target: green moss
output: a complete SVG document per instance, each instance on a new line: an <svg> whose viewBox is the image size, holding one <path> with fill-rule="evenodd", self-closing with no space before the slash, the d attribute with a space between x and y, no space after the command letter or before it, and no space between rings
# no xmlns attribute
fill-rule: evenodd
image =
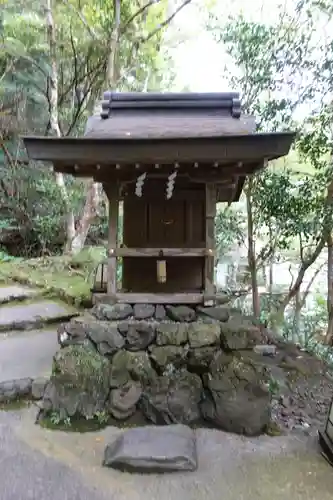
<svg viewBox="0 0 333 500"><path fill-rule="evenodd" d="M19 410L24 409L30 406L31 402L31 401L24 399L19 399L17 400L8 402L0 404L0 411L15 411Z"/></svg>
<svg viewBox="0 0 333 500"><path fill-rule="evenodd" d="M26 260L18 259L6 262L2 262L0 266L0 281L3 283L14 281L36 287L41 289L41 294L51 297L57 297L71 304L78 306L82 305L85 306L91 303L91 289L93 277L93 272L97 265L103 258L105 251L103 247L88 247L74 257L62 256Z"/></svg>
<svg viewBox="0 0 333 500"><path fill-rule="evenodd" d="M77 417L73 417L72 419L65 421L57 421L50 415L40 418L39 423L41 427L51 430L55 430L69 432L76 432L81 433L92 432L97 431L104 428L108 425L108 420L102 421L96 417L88 420L83 418Z"/></svg>
<svg viewBox="0 0 333 500"><path fill-rule="evenodd" d="M115 420L112 416L108 415L97 416L92 419L86 419L82 417L74 417L66 421L59 421L52 415L43 416L39 421L40 426L50 430L70 432L77 432L81 433L98 431L109 426L116 427L122 429L138 427L152 424L151 422L147 421L141 412L137 411L134 415L125 420Z"/></svg>
<svg viewBox="0 0 333 500"><path fill-rule="evenodd" d="M111 366L107 358L100 355L97 351L77 345L71 345L66 349L58 351L53 360L52 371L52 375L56 376L58 382L61 380L66 386L67 380L72 385L75 380L76 387L81 387L83 391L89 391L94 388L94 384L107 385L108 388Z"/></svg>
<svg viewBox="0 0 333 500"><path fill-rule="evenodd" d="M283 435L283 431L279 425L279 424L273 421L271 421L268 425L265 430L266 435L270 436L271 437L275 437Z"/></svg>

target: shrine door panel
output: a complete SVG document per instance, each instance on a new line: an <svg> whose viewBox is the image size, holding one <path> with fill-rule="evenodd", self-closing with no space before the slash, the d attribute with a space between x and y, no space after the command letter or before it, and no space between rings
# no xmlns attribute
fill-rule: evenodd
<svg viewBox="0 0 333 500"><path fill-rule="evenodd" d="M204 248L205 244L204 240L205 234L204 202L201 198L197 200L177 199L165 200L162 196L152 199L131 197L124 200L124 231L123 242L126 247L133 248ZM163 284L157 283L156 264L157 258L136 258L123 258L123 288L132 292L163 292L167 293L193 291L201 290L203 285L204 258L181 258L177 257L167 258L167 281Z"/></svg>

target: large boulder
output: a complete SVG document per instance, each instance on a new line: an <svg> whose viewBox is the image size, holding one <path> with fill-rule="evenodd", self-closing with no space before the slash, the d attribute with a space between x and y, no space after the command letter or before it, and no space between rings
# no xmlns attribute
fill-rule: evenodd
<svg viewBox="0 0 333 500"><path fill-rule="evenodd" d="M155 424L170 424L179 423L186 424L196 422L200 419L200 414L199 405L202 395L202 383L200 377L195 374L184 371L175 372L168 376L159 377L156 381L146 388L141 397L140 406L144 416Z"/></svg>
<svg viewBox="0 0 333 500"><path fill-rule="evenodd" d="M218 346L205 346L188 350L187 357L187 364L190 370L201 373L207 372L213 359L219 348Z"/></svg>
<svg viewBox="0 0 333 500"><path fill-rule="evenodd" d="M124 339L119 332L116 324L106 321L99 321L95 319L94 321L84 322L73 321L63 325L58 330L58 335L60 339L62 339L61 345L63 346L74 345L72 344L87 346L91 343L96 347L100 354L108 356L113 354L123 347L125 343ZM66 333L67 337L63 337Z"/></svg>
<svg viewBox="0 0 333 500"><path fill-rule="evenodd" d="M139 320L148 319L153 317L155 313L155 306L151 304L135 304L133 307L133 312L134 318Z"/></svg>
<svg viewBox="0 0 333 500"><path fill-rule="evenodd" d="M177 323L179 324L171 323L161 323L156 325L156 343L158 346L171 345L179 346L186 343L188 339L188 325L183 323Z"/></svg>
<svg viewBox="0 0 333 500"><path fill-rule="evenodd" d="M89 340L87 337L87 333L86 328L84 323L75 321L71 321L66 323L62 323L57 330L57 334L58 342L61 347L66 347L70 345L89 345Z"/></svg>
<svg viewBox="0 0 333 500"><path fill-rule="evenodd" d="M185 305L181 305L179 306L166 306L167 315L171 320L179 322L190 322L195 321L196 317L196 313L194 309Z"/></svg>
<svg viewBox="0 0 333 500"><path fill-rule="evenodd" d="M213 319L213 320L225 322L229 320L230 313L228 308L219 306L209 307L198 306L197 309L197 313L201 316L205 318L206 317Z"/></svg>
<svg viewBox="0 0 333 500"><path fill-rule="evenodd" d="M111 321L116 320L122 320L126 319L131 316L133 316L133 310L132 305L119 303L111 305L102 303L97 305L93 308L92 314L98 319L101 320L107 320Z"/></svg>
<svg viewBox="0 0 333 500"><path fill-rule="evenodd" d="M200 347L213 345L220 344L220 340L221 330L220 325L217 323L206 324L204 323L196 322L189 325L188 333L189 343L191 348L196 348Z"/></svg>
<svg viewBox="0 0 333 500"><path fill-rule="evenodd" d="M6 403L11 402L17 400L21 398L27 398L31 397L32 385L32 379L28 378L19 379L6 381L0 383L0 403Z"/></svg>
<svg viewBox="0 0 333 500"><path fill-rule="evenodd" d="M109 394L110 388L110 364L107 358L102 356L95 350L82 346L77 346L73 345L60 350L54 355L52 374L43 396L43 407L46 412L58 412L60 419L76 416L82 416L86 418L91 418L100 412L104 411Z"/></svg>
<svg viewBox="0 0 333 500"><path fill-rule="evenodd" d="M128 418L134 414L136 410L136 406L141 396L142 392L142 388L140 383L132 381L128 381L124 386L112 390L110 394L108 408L109 411L114 418L118 420L124 420Z"/></svg>
<svg viewBox="0 0 333 500"><path fill-rule="evenodd" d="M159 304L157 304L155 310L155 319L158 321L163 321L166 317L166 311L164 306Z"/></svg>
<svg viewBox="0 0 333 500"><path fill-rule="evenodd" d="M130 472L145 472L150 473L154 472L193 471L197 469L197 458L195 434L193 430L183 425L172 425L159 427L147 426L127 430L106 446L104 454L103 465Z"/></svg>
<svg viewBox="0 0 333 500"><path fill-rule="evenodd" d="M138 322L129 323L125 339L125 345L126 349L133 352L143 350L147 348L154 340L156 335L154 325L148 322L142 321Z"/></svg>
<svg viewBox="0 0 333 500"><path fill-rule="evenodd" d="M221 335L221 344L224 349L230 351L234 350L251 349L256 345L262 343L262 336L259 328L253 324L251 320L238 315L230 318L229 321L220 323Z"/></svg>
<svg viewBox="0 0 333 500"><path fill-rule="evenodd" d="M113 356L111 364L111 371L110 384L112 388L118 388L126 384L130 380L138 381L145 386L155 379L157 375L152 366L147 352L143 351L132 352L123 350L119 351Z"/></svg>
<svg viewBox="0 0 333 500"><path fill-rule="evenodd" d="M210 367L210 373L204 379L206 390L205 398L201 405L201 411L204 418L223 430L249 436L258 435L265 431L270 421L270 396L263 369L240 358L219 352L215 357Z"/></svg>
<svg viewBox="0 0 333 500"><path fill-rule="evenodd" d="M176 366L174 367L179 367L185 363L187 351L181 346L170 345L166 346L152 346L150 350L150 357L154 362L158 368L162 370L170 364Z"/></svg>

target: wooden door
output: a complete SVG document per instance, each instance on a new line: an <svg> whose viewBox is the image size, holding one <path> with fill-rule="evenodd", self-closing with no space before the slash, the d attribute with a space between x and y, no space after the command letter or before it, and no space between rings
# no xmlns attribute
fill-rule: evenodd
<svg viewBox="0 0 333 500"><path fill-rule="evenodd" d="M149 189L149 195L139 198L129 194L124 200L124 245L130 248L205 248L205 237L204 198L199 187L195 185L195 189L189 195L189 189L178 189L172 199L166 200L163 191L157 187ZM167 281L164 285L157 282L156 269L156 258L136 258L123 258L123 287L125 291L140 293L140 292L163 293L198 291L203 288L203 278L204 258L181 258L177 257L167 259Z"/></svg>

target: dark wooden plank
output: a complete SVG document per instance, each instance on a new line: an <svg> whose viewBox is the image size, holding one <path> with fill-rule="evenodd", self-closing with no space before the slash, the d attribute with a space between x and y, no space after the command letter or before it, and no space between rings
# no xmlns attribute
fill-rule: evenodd
<svg viewBox="0 0 333 500"><path fill-rule="evenodd" d="M191 292L185 293L127 293L119 292L115 294L95 293L93 296L93 303L108 303L113 304L117 302L133 304L138 303L163 304L201 304L208 301L224 304L230 301L230 297L226 294L216 294L209 296L202 293Z"/></svg>
<svg viewBox="0 0 333 500"><path fill-rule="evenodd" d="M109 219L108 242L108 248L109 254L112 249L116 247L118 242L118 227L119 205L119 188L117 184L111 184L103 186L106 192L108 197L109 203ZM107 271L108 275L107 284L107 290L108 294L112 294L116 293L117 289L117 260L110 255L108 258Z"/></svg>
<svg viewBox="0 0 333 500"><path fill-rule="evenodd" d="M214 256L213 252L209 249L201 248L113 248L109 250L109 256L114 258L119 257L158 257L162 255L165 257L195 257Z"/></svg>
<svg viewBox="0 0 333 500"><path fill-rule="evenodd" d="M162 304L199 304L203 303L204 297L204 293L133 293L123 293L119 292L114 294L95 294L95 300L99 300L105 303L109 300L111 303L118 302L134 304L137 303Z"/></svg>
<svg viewBox="0 0 333 500"><path fill-rule="evenodd" d="M205 241L207 249L215 250L215 227L216 205L216 185L208 183L206 186L206 211L205 215L206 219L206 232ZM214 280L214 271L215 263L214 254L213 252L206 257L205 262L205 284L204 288L206 296L213 295L215 291ZM210 305L207 302L206 305Z"/></svg>

